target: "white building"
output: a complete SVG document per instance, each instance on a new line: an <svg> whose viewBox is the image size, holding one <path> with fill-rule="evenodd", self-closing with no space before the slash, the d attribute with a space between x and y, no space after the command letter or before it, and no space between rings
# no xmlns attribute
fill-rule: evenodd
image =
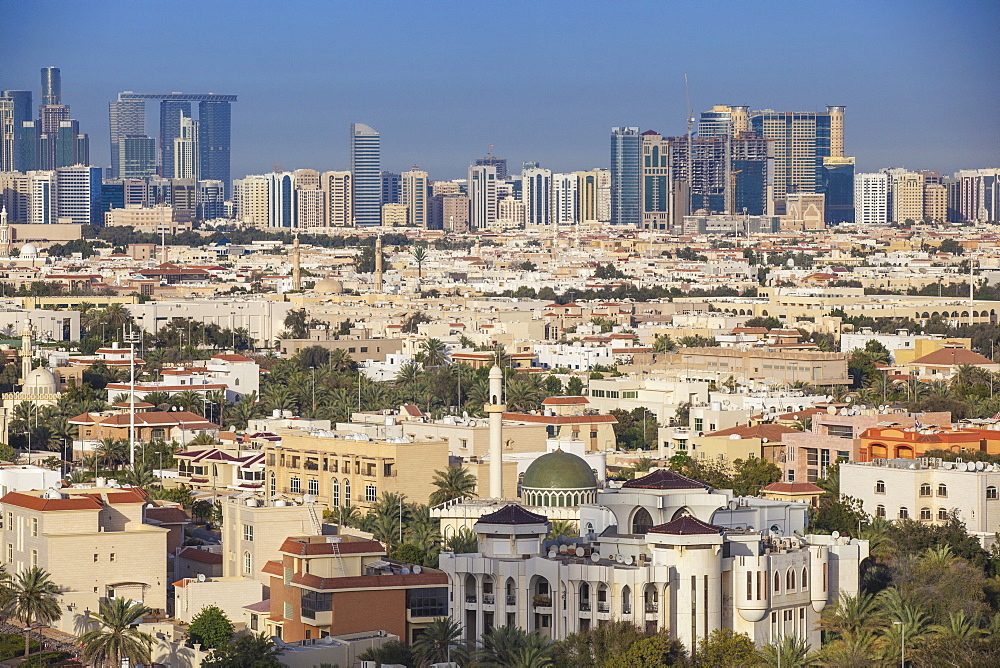
<svg viewBox="0 0 1000 668"><path fill-rule="evenodd" d="M498 200L496 166L470 166L468 172L469 224L470 230L488 229L494 227L497 217L497 206Z"/></svg>
<svg viewBox="0 0 1000 668"><path fill-rule="evenodd" d="M546 226L552 224L552 188L553 178L551 170L536 167L523 170L522 177L522 201L525 206L525 218L527 227L538 226Z"/></svg>
<svg viewBox="0 0 1000 668"><path fill-rule="evenodd" d="M580 206L579 195L579 178L577 174L569 173L558 173L552 175L552 223L558 225L578 224L579 220L579 210Z"/></svg>
<svg viewBox="0 0 1000 668"><path fill-rule="evenodd" d="M881 173L859 173L855 175L854 191L855 203L855 223L860 224L884 224L889 222L890 216L890 189L891 183L889 174Z"/></svg>
<svg viewBox="0 0 1000 668"><path fill-rule="evenodd" d="M611 346L589 346L569 344L539 344L532 347L538 359L538 363L542 368L551 369L559 368L575 370L590 370L595 365L614 366L613 350Z"/></svg>
<svg viewBox="0 0 1000 668"><path fill-rule="evenodd" d="M947 522L952 511L957 511L958 517L964 522L969 533L977 536L987 549L994 543L996 532L1000 531L1000 501L997 496L1000 485L1000 466L973 462L963 463L943 462L937 459L922 458L918 459L880 459L865 463L843 463L840 467L840 494L860 500L865 513L892 520L911 519L930 524L939 524Z"/></svg>
<svg viewBox="0 0 1000 668"><path fill-rule="evenodd" d="M663 469L615 489L598 492L598 504L580 507L581 538L560 542L547 540L548 519L512 504L480 518L475 526L480 550L472 554L442 553L439 567L447 573L455 604L452 615L471 640L488 626L515 625L557 639L611 621L629 621L649 631L667 630L689 648L719 627L747 633L759 647L792 635L803 638L813 647L820 647L819 613L843 593L854 594L859 590L859 563L868 556L868 542L844 537L809 535L791 537L804 529L806 507L802 504L754 499L732 499L730 492L709 490L704 484Z"/></svg>
<svg viewBox="0 0 1000 668"><path fill-rule="evenodd" d="M9 492L18 491L41 490L59 486L61 478L60 471L32 465L20 465L10 464L0 466L0 497L4 496Z"/></svg>

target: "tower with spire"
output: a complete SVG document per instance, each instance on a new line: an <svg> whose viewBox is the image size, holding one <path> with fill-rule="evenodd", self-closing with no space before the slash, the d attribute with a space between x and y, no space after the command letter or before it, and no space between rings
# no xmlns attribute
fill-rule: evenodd
<svg viewBox="0 0 1000 668"><path fill-rule="evenodd" d="M490 482L489 493L491 498L503 499L502 450L502 420L506 407L503 403L503 371L498 365L494 365L489 374L489 399L484 408L489 420L489 478Z"/></svg>
<svg viewBox="0 0 1000 668"><path fill-rule="evenodd" d="M5 257L11 257L12 241L11 229L8 220L8 215L5 204L0 209L0 256Z"/></svg>

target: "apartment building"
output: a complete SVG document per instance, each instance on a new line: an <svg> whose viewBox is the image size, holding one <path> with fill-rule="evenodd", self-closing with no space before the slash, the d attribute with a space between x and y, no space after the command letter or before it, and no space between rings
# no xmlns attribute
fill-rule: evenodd
<svg viewBox="0 0 1000 668"><path fill-rule="evenodd" d="M134 417L135 439L142 442L159 441L171 442L175 440L183 446L200 434L204 434L217 438L220 426L191 411L150 411L150 404L136 404ZM97 413L84 413L68 420L69 424L78 426L78 436L73 441L74 454L81 454L93 451L99 442L105 438L128 441L133 420L128 409L130 405L126 402L114 410Z"/></svg>
<svg viewBox="0 0 1000 668"><path fill-rule="evenodd" d="M940 425L916 423L909 427L894 424L869 428L860 436L859 461L866 462L882 459L912 459L924 457L926 452L932 450L947 450L955 453L970 452L982 452L992 455L1000 455L1000 431L963 424L949 425Z"/></svg>
<svg viewBox="0 0 1000 668"><path fill-rule="evenodd" d="M299 505L280 499L261 500L257 495L241 494L220 499L223 511L222 560L222 575L227 578L250 578L257 581L266 588L270 585L270 576L261 570L268 561L279 558L279 549L289 535L321 535L323 531L318 509L313 506Z"/></svg>
<svg viewBox="0 0 1000 668"><path fill-rule="evenodd" d="M176 453L178 476L172 482L199 490L219 490L262 491L265 479L264 453L258 450L245 450L238 448L214 448L210 447Z"/></svg>
<svg viewBox="0 0 1000 668"><path fill-rule="evenodd" d="M262 630L287 642L322 638L333 635L378 629L387 631L410 643L433 618L447 616L449 608L449 579L442 571L389 559L382 544L378 541L350 536L289 537L281 546L278 558L267 563L262 570L270 576L270 615L258 621Z"/></svg>
<svg viewBox="0 0 1000 668"><path fill-rule="evenodd" d="M168 529L146 523L144 519L145 494L138 488L55 488L38 491L9 492L1 498L3 559L6 572L12 575L36 566L47 571L60 590L59 598L62 615L56 623L58 629L75 634L90 621L89 614L98 610L100 602L120 597L143 603L155 611L166 611L167 539Z"/></svg>
<svg viewBox="0 0 1000 668"><path fill-rule="evenodd" d="M265 445L267 481L267 492L270 498L280 494L295 498L307 494L326 507L352 506L367 512L383 493L402 494L411 502L424 503L436 488L432 483L436 470L445 470L449 465L448 443L443 440L414 441L408 438L376 440L364 435L326 431L278 430L282 442Z"/></svg>
<svg viewBox="0 0 1000 668"><path fill-rule="evenodd" d="M689 378L722 383L731 377L740 383L757 382L767 384L781 384L806 383L816 386L849 385L851 380L847 372L847 354L805 351L720 348L686 348L679 352L660 356L666 365L680 369Z"/></svg>
<svg viewBox="0 0 1000 668"><path fill-rule="evenodd" d="M995 541L995 535L1000 529L1000 500L997 495L1000 484L1000 467L979 462L956 463L921 457L915 461L911 459L892 459L861 463L841 464L840 469L840 490L842 494L860 500L863 510L873 516L893 520L910 519L929 524L941 524L947 522L952 512L956 512L970 533L979 537L987 550Z"/></svg>
<svg viewBox="0 0 1000 668"><path fill-rule="evenodd" d="M588 380L588 397L591 407L601 413L607 413L615 409L630 411L639 407L647 408L660 424L670 424L675 417L678 406L685 403L698 404L708 402L709 381L681 381L647 377L623 376Z"/></svg>

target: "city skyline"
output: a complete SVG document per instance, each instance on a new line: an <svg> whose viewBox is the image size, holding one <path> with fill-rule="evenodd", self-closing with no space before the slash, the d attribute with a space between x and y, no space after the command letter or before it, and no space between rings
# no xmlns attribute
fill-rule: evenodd
<svg viewBox="0 0 1000 668"><path fill-rule="evenodd" d="M164 14L158 34L185 35L188 49L166 51L167 44L149 43L141 12L125 16L100 1L72 22L44 9L44 3L8 5L7 14L23 30L1 48L0 88L38 90L38 69L49 65L62 68L64 101L93 140L92 163L111 166L106 105L122 90L203 90L239 94L241 102L233 120L232 177L269 171L277 163L288 169L344 170L351 164L345 134L351 122L368 124L382 135L382 168L397 172L417 163L434 179L458 178L494 144L494 154L515 164L534 160L557 173L610 165L606 131L613 126L636 126L668 135L683 135L686 112L683 75L690 75L692 110L696 115L718 104L741 104L756 109L822 110L828 103L848 107L845 154L858 157L858 172L890 166L947 171L991 165L1000 143L996 122L962 123L955 100L990 110L1000 107L1000 84L989 73L998 49L989 38L990 15L1000 18L996 3L970 2L954 6L892 3L876 7L846 2L835 15L800 3L768 4L768 12L738 8L712 20L712 34L675 28L658 51L642 40L624 39L629 31L657 19L673 26L705 25L696 6L639 4L626 15L592 3L568 12L557 6L534 8L531 22L523 21L526 4L513 1L502 15L480 8L440 4L423 11L324 4L312 8L311 18L253 11L233 12L230 3L200 7L200 22L183 22L185 2ZM375 25L379 48L372 51L362 31L328 40L330 21ZM477 71L467 55L486 44L509 44L511 57L491 48L486 71ZM88 50L86 41L100 30L116 34L104 50ZM402 61L425 61L425 76L404 75ZM212 27L225 20L238 39L221 38ZM752 46L753 58L745 57L754 35L769 41L766 49ZM919 72L907 73L900 65L920 57ZM517 63L525 56L539 64L528 72ZM560 20L560 35L544 29L550 19ZM947 54L936 57L935 44L947 47ZM248 11L267 4L247 3Z"/></svg>

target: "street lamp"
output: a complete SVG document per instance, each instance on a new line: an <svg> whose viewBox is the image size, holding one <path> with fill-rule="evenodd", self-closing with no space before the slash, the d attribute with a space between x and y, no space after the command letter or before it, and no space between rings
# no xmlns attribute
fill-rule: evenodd
<svg viewBox="0 0 1000 668"><path fill-rule="evenodd" d="M901 668L905 668L905 624L901 621L894 621L892 625L899 625L901 632Z"/></svg>

